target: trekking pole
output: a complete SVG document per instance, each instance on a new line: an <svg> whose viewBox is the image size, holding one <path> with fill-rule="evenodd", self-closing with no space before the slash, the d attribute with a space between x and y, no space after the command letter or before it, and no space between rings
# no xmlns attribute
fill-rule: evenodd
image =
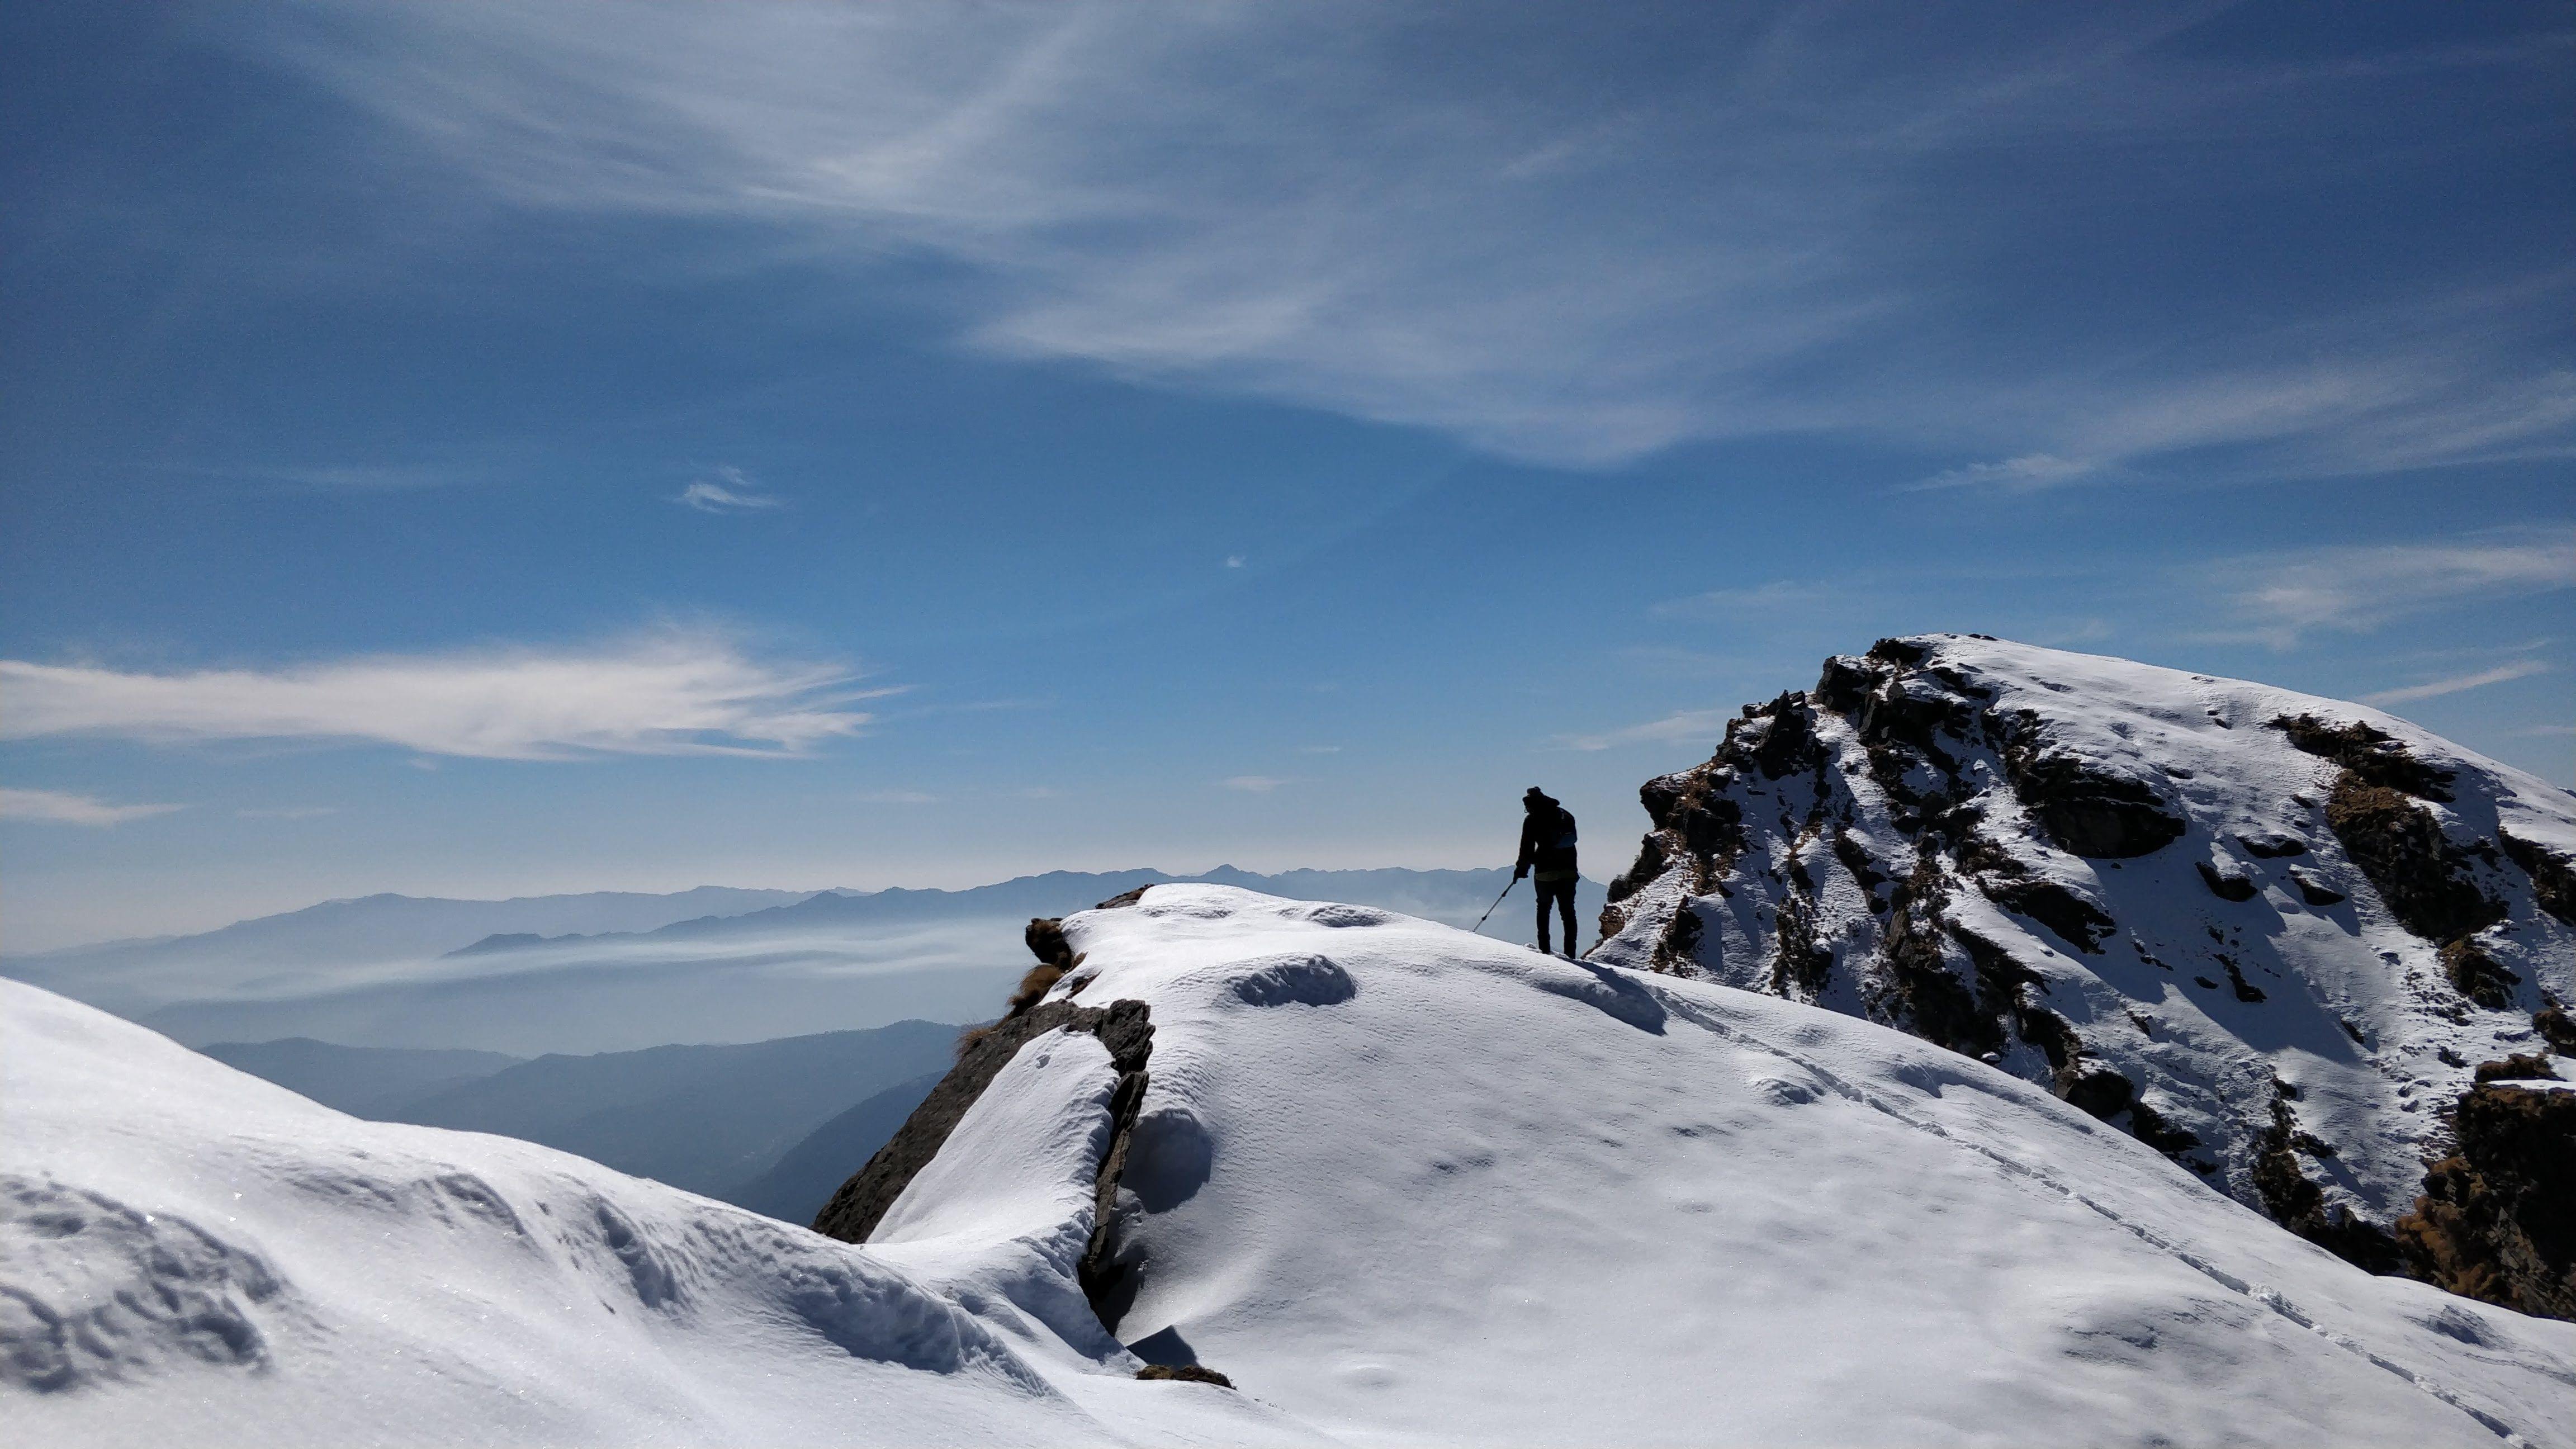
<svg viewBox="0 0 2576 1449"><path fill-rule="evenodd" d="M1474 929L1474 933L1481 933L1481 927L1508 894L1512 887L1516 885L1519 877L1515 876L1511 881L1507 882L1503 892L1480 918Z"/></svg>

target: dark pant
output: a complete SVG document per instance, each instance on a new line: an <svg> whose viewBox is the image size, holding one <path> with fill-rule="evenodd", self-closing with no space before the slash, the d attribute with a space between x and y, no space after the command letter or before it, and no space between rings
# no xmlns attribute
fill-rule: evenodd
<svg viewBox="0 0 2576 1449"><path fill-rule="evenodd" d="M1533 878L1537 901L1536 914L1537 943L1543 951L1550 948L1550 930L1549 913L1551 901L1556 905L1562 920L1566 951L1570 954L1575 951L1579 943L1575 918L1574 900L1577 878L1570 876L1562 880L1552 881Z"/></svg>

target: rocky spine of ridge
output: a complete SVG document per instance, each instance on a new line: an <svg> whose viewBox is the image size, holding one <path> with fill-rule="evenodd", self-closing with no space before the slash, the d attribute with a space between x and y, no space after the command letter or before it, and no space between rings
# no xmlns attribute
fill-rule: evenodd
<svg viewBox="0 0 2576 1449"><path fill-rule="evenodd" d="M1097 1174L1093 1232L1077 1268L1079 1283L1104 1325L1114 1328L1132 1291L1133 1264L1121 1258L1116 1197L1146 1086L1154 1031L1147 1003L1128 999L1086 1006L1072 1000L1088 981L1076 980L1067 996L1047 1001L1048 990L1082 962L1070 952L1059 920L1032 919L1024 936L1038 962L1025 977L1001 1019L961 1034L957 1062L891 1138L837 1190L812 1222L813 1231L853 1244L865 1243L910 1183L931 1161L999 1073L1029 1042L1057 1031L1098 1036L1119 1076L1110 1102L1111 1134ZM1102 909L1131 905L1142 895L1142 888L1101 903Z"/></svg>
<svg viewBox="0 0 2576 1449"><path fill-rule="evenodd" d="M2368 710L2264 687L1963 635L1881 640L1866 656L1828 659L1816 687L1745 708L1709 761L1641 788L1651 825L1632 868L1612 882L1596 959L1707 978L1862 1015L2004 1068L2128 1131L2293 1230L2374 1271L2408 1271L2493 1301L2566 1316L2564 1226L2576 1205L2564 1175L2529 1168L2533 1143L2566 1130L2564 1107L2498 1107L2545 1094L2477 1086L2474 1064L2521 1051L2576 1051L2566 1006L2576 974L2576 807L2560 792Z"/></svg>

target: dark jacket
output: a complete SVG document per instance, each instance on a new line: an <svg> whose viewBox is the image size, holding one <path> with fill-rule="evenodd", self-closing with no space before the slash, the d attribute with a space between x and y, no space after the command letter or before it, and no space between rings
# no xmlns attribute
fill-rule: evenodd
<svg viewBox="0 0 2576 1449"><path fill-rule="evenodd" d="M1515 874L1534 869L1537 879L1548 881L1570 879L1577 875L1577 829L1573 815L1551 799L1540 803L1525 816Z"/></svg>

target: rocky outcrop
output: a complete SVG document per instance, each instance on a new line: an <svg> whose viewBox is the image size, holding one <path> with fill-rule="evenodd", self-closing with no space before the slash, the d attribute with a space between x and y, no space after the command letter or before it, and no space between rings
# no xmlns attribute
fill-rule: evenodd
<svg viewBox="0 0 2576 1449"><path fill-rule="evenodd" d="M962 1034L956 1064L888 1142L838 1189L813 1221L813 1230L847 1242L864 1243L916 1175L929 1164L994 1078L1028 1043L1055 1031L1095 1035L1107 1050L1118 1077L1110 1103L1110 1137L1097 1172L1092 1235L1077 1266L1078 1280L1104 1325L1115 1326L1132 1294L1134 1265L1119 1254L1117 1195L1145 1091L1154 1030L1146 1003L1129 999L1085 1007L1072 999L1088 981L1076 981L1063 998L1044 999L1056 983L1083 962L1071 949L1058 918L1032 919L1023 937L1039 964L1025 976L1002 1019ZM1102 903L1101 910L1131 905L1144 894L1143 887Z"/></svg>
<svg viewBox="0 0 2576 1449"><path fill-rule="evenodd" d="M2576 1319L2576 1203L2576 1090L2528 1087L2512 1079L2492 1079L2461 1098L2454 1117L2459 1150L2431 1166L2415 1210L2396 1224L2396 1238L2418 1276L2454 1292L2535 1314Z"/></svg>
<svg viewBox="0 0 2576 1449"><path fill-rule="evenodd" d="M2466 851L2451 840L2431 813L2394 788L2367 782L2361 774L2347 769L2336 781L2326 804L2326 820L2349 855L2399 922L2416 935L2438 943L2453 941L2503 918L2504 906L2478 889Z"/></svg>
<svg viewBox="0 0 2576 1449"><path fill-rule="evenodd" d="M838 1189L813 1220L813 1230L846 1242L864 1243L916 1174L929 1164L957 1124L1001 1070L1028 1042L1053 1031L1072 1031L1100 1036L1121 1075L1120 1098L1128 1097L1127 1075L1138 1077L1133 1096L1141 1098L1145 1059L1149 1056L1152 1030L1141 1002L1117 1002L1104 1007L1085 1007L1066 999L1039 1003L982 1031L896 1134Z"/></svg>
<svg viewBox="0 0 2576 1449"><path fill-rule="evenodd" d="M2374 711L2251 684L1953 634L1890 640L1826 662L1815 686L1743 708L1705 763L1648 781L1639 794L1651 824L1632 866L1613 883L1595 959L1711 979L1870 1017L2029 1079L2163 1150L2214 1186L2353 1260L2383 1269L2407 1263L2390 1230L2424 1193L2426 1161L2451 1151L2444 1115L2417 1109L2470 1090L2470 1064L2524 1050L2576 1050L2565 1002L2576 1002L2576 854L2576 801Z"/></svg>

